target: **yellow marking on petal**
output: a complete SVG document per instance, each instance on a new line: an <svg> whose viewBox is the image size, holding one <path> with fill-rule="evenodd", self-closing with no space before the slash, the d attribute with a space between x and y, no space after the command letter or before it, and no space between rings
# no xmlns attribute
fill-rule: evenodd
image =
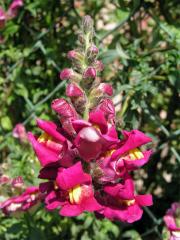
<svg viewBox="0 0 180 240"><path fill-rule="evenodd" d="M52 140L52 137L46 133L43 133L43 135L42 133L38 139L38 141L39 143L46 142L49 140Z"/></svg>
<svg viewBox="0 0 180 240"><path fill-rule="evenodd" d="M78 185L73 188L69 190L69 199L71 204L78 204L80 201L82 190L80 185Z"/></svg>
<svg viewBox="0 0 180 240"><path fill-rule="evenodd" d="M119 203L126 206L130 206L134 204L135 203L135 199L131 199L133 200L119 200Z"/></svg>
<svg viewBox="0 0 180 240"><path fill-rule="evenodd" d="M54 182L54 189L57 190L59 188L55 180Z"/></svg>
<svg viewBox="0 0 180 240"><path fill-rule="evenodd" d="M129 156L131 160L141 159L145 157L144 156L142 152L137 148L134 149L129 151Z"/></svg>
<svg viewBox="0 0 180 240"><path fill-rule="evenodd" d="M115 151L115 149L111 149L113 150L109 150L104 153L104 157L111 157L111 156Z"/></svg>
<svg viewBox="0 0 180 240"><path fill-rule="evenodd" d="M93 125L93 126L96 130L100 131L100 127L96 124Z"/></svg>

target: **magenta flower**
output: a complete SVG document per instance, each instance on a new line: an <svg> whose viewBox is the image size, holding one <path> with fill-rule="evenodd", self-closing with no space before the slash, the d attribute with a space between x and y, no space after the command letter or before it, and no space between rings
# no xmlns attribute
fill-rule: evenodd
<svg viewBox="0 0 180 240"><path fill-rule="evenodd" d="M100 199L100 203L102 204L104 208L98 212L107 218L111 220L119 220L125 222L131 223L140 219L141 218L143 213L142 206L151 206L152 204L152 196L148 194L146 195L134 195L134 187L132 179L128 176L126 176L126 177L123 184L119 183L120 184L108 185L104 187L104 191L106 195Z"/></svg>
<svg viewBox="0 0 180 240"><path fill-rule="evenodd" d="M23 1L21 0L13 0L13 1L9 7L8 12L7 10L7 15L9 19L11 19L17 16L17 15L19 8L23 6Z"/></svg>
<svg viewBox="0 0 180 240"><path fill-rule="evenodd" d="M57 130L57 126L53 122L41 120L42 119L37 119L37 126L45 132L39 137L35 137L32 133L28 133L28 137L39 160L42 166L46 166L46 165L54 163L61 160L63 157L64 153L67 149L68 148L68 144L66 138Z"/></svg>
<svg viewBox="0 0 180 240"><path fill-rule="evenodd" d="M44 183L40 184L40 190L43 192L47 192L45 199L46 206L48 210L53 210L53 209L61 207L60 211L60 215L67 216L75 216L79 215L84 211L94 211L99 210L103 207L95 200L92 185L92 181L91 176L83 171L81 163L77 161L77 163L70 167L66 169L60 167L55 182L51 181Z"/></svg>
<svg viewBox="0 0 180 240"><path fill-rule="evenodd" d="M177 219L179 218L178 213L180 210L180 203L179 203L176 202L172 204L170 209L167 210L166 214L163 219L170 234L170 240L176 240L180 239L180 227L178 226L177 225Z"/></svg>
<svg viewBox="0 0 180 240"><path fill-rule="evenodd" d="M1 203L0 204L0 209L2 209L3 213L7 215L12 214L17 212L21 212L29 210L29 209L37 204L38 204L41 199L41 195L39 192L39 188L37 187L31 186L33 187L28 187L25 191L25 192L18 196L7 199L5 202Z"/></svg>
<svg viewBox="0 0 180 240"><path fill-rule="evenodd" d="M73 121L72 123L74 127L74 129L78 129L78 133L75 139L74 143L79 152L80 156L84 159L82 160L89 162L90 160L97 159L99 155L103 152L109 150L110 146L119 142L115 135L111 136L111 130L109 131L107 122L102 111L98 110L96 111L92 111L89 116L89 123L85 123L83 127L82 120L80 125L79 126L79 121Z"/></svg>
<svg viewBox="0 0 180 240"><path fill-rule="evenodd" d="M6 15L3 9L0 7L0 29L3 28L4 28L6 20Z"/></svg>

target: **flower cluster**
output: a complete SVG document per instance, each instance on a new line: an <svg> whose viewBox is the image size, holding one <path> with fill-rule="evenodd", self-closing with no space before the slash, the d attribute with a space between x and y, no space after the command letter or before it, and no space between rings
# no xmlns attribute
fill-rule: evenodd
<svg viewBox="0 0 180 240"><path fill-rule="evenodd" d="M178 202L172 204L170 209L168 209L165 216L164 215L164 220L166 227L164 234L167 233L167 238L165 239L172 240L180 240L180 203L176 203Z"/></svg>
<svg viewBox="0 0 180 240"><path fill-rule="evenodd" d="M82 30L79 34L79 48L69 51L67 56L72 63L73 68L67 68L61 71L60 76L61 80L69 80L66 89L66 95L70 101L62 98L56 99L52 102L51 107L56 113L59 119L58 123L37 119L37 124L42 132L40 136L36 136L32 133L28 133L28 137L39 160L42 167L39 174L39 178L44 180L40 183L39 190L42 194L45 205L48 210L60 209L60 215L65 216L76 216L85 211L95 212L98 217L103 217L113 220L119 220L125 222L131 223L140 219L143 212L142 207L152 205L152 198L151 194L141 195L136 194L133 180L130 174L131 172L147 163L151 154L151 150L140 150L141 146L151 142L151 138L138 130L124 131L120 134L116 129L116 118L114 105L110 97L114 94L111 84L101 82L100 73L103 69L103 65L101 61L97 60L98 49L92 41L93 35L93 23L91 17L87 16L83 19Z"/></svg>

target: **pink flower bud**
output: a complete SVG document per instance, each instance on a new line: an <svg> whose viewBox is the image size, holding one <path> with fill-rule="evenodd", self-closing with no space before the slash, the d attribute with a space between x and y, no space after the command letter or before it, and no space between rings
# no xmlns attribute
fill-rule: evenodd
<svg viewBox="0 0 180 240"><path fill-rule="evenodd" d="M96 76L96 69L92 67L88 67L85 71L83 75L84 78L95 78Z"/></svg>
<svg viewBox="0 0 180 240"><path fill-rule="evenodd" d="M83 96L83 92L76 84L72 83L71 83L67 85L66 92L66 96L71 97L78 97Z"/></svg>
<svg viewBox="0 0 180 240"><path fill-rule="evenodd" d="M73 70L68 68L63 69L60 73L60 78L61 80L65 80L70 79L73 75Z"/></svg>
<svg viewBox="0 0 180 240"><path fill-rule="evenodd" d="M6 16L4 11L1 7L0 10L0 29L4 27L5 26Z"/></svg>
<svg viewBox="0 0 180 240"><path fill-rule="evenodd" d="M75 59L77 55L77 52L74 50L72 50L68 52L67 57L72 60L73 59Z"/></svg>
<svg viewBox="0 0 180 240"><path fill-rule="evenodd" d="M16 124L15 128L13 130L13 137L17 138L21 141L23 142L27 140L27 135L26 130L23 124L19 123L20 124Z"/></svg>
<svg viewBox="0 0 180 240"><path fill-rule="evenodd" d="M11 183L14 188L22 188L22 187L24 184L23 178L20 176L17 177L12 180L12 183Z"/></svg>
<svg viewBox="0 0 180 240"><path fill-rule="evenodd" d="M96 60L94 64L95 69L100 72L103 71L104 67L103 63L101 62L103 61L97 60Z"/></svg>
<svg viewBox="0 0 180 240"><path fill-rule="evenodd" d="M51 105L52 109L56 112L62 117L67 118L71 118L72 116L72 118L76 117L77 113L76 115L76 112L72 106L65 100L60 98L61 99L57 99L53 100L53 101Z"/></svg>
<svg viewBox="0 0 180 240"><path fill-rule="evenodd" d="M107 83L102 83L98 86L98 90L99 88L103 93L108 95L111 96L113 95L113 89L111 85Z"/></svg>

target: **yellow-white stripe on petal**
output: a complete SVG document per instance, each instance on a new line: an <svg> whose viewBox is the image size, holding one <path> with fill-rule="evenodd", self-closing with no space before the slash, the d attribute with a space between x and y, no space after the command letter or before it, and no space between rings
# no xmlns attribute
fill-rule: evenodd
<svg viewBox="0 0 180 240"><path fill-rule="evenodd" d="M40 143L47 142L48 140L52 140L52 137L46 133L43 133L43 135L42 133L38 139L39 144Z"/></svg>
<svg viewBox="0 0 180 240"><path fill-rule="evenodd" d="M81 198L82 189L80 185L78 185L73 188L69 190L69 199L71 204L78 204L80 202Z"/></svg>
<svg viewBox="0 0 180 240"><path fill-rule="evenodd" d="M144 158L144 156L142 152L137 148L134 149L129 151L129 156L131 161L132 160L140 159Z"/></svg>

